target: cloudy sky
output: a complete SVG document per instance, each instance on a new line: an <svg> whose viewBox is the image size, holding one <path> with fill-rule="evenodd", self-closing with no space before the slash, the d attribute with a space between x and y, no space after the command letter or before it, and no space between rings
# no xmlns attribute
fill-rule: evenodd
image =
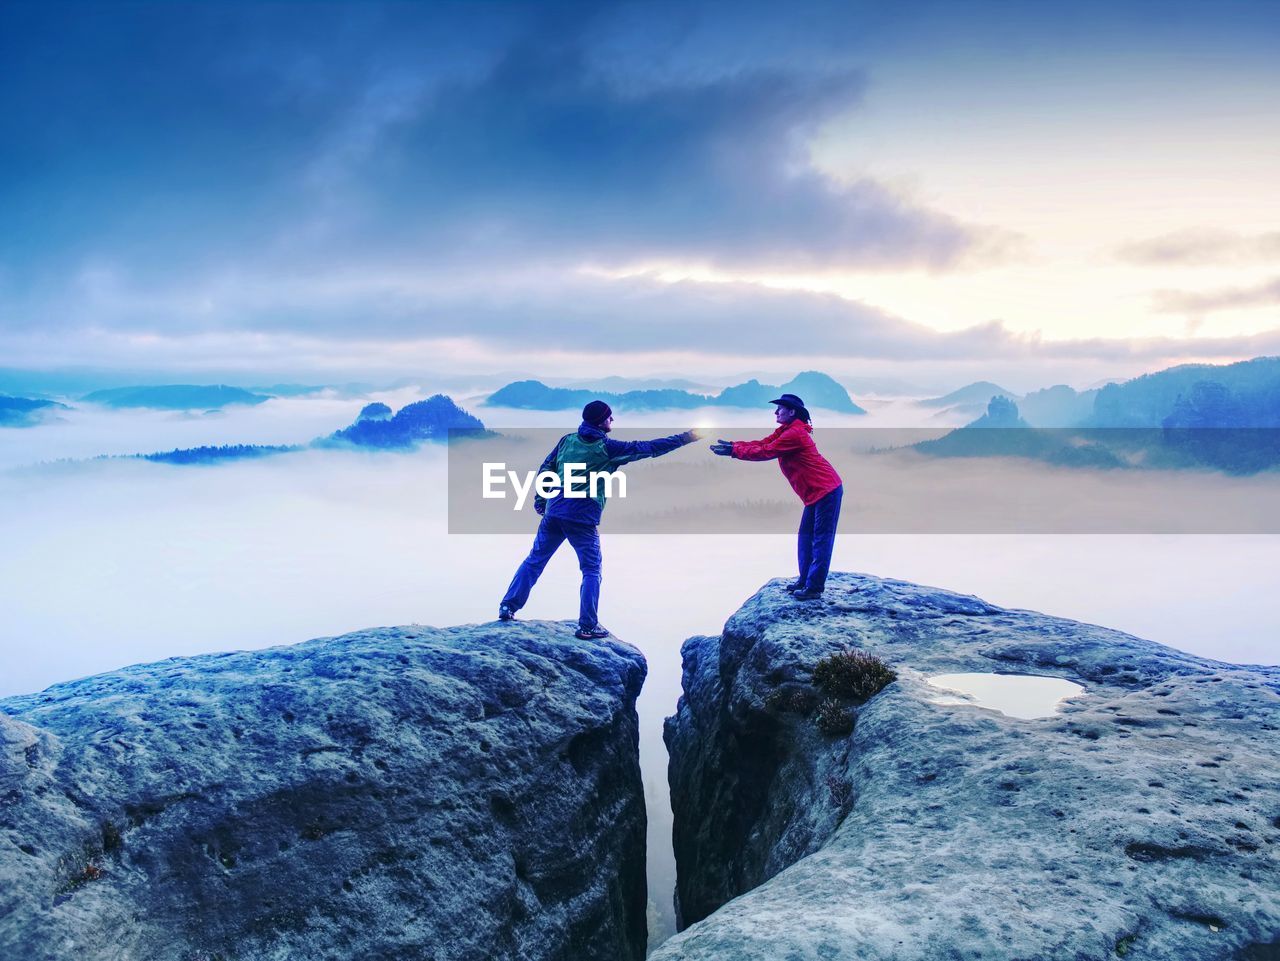
<svg viewBox="0 0 1280 961"><path fill-rule="evenodd" d="M0 5L0 366L355 374L374 372L704 373L822 366L836 374L888 369L1023 370L1084 383L1188 360L1228 361L1280 350L1280 11L1275 3L635 3L41 3Z"/></svg>

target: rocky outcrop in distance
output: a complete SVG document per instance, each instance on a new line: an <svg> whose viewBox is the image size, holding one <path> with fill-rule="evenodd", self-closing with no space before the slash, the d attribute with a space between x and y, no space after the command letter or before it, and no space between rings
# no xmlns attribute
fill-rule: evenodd
<svg viewBox="0 0 1280 961"><path fill-rule="evenodd" d="M451 430L464 431L468 436L481 437L488 436L482 422L461 408L448 395L436 394L424 400L405 405L392 416L388 406L379 402L366 405L352 424L329 435L315 439L307 445L230 445L182 449L129 456L134 459L181 465L205 464L258 458L313 449L364 449L388 451L411 451L426 442L447 442Z"/></svg>
<svg viewBox="0 0 1280 961"><path fill-rule="evenodd" d="M647 670L641 653L623 642L578 642L567 624L523 623L450 628L388 627L271 650L168 660L56 686L40 694L0 700L0 958L30 961L397 958L442 961L639 961L645 951L645 817L639 769L635 702Z"/></svg>
<svg viewBox="0 0 1280 961"><path fill-rule="evenodd" d="M426 399L406 405L392 416L365 416L372 405L366 406L353 424L334 433L330 437L314 440L312 446L320 447L340 444L379 449L408 449L426 441L446 441L450 430L461 430L479 433L485 429L482 422L462 409L448 395L436 394Z"/></svg>
<svg viewBox="0 0 1280 961"><path fill-rule="evenodd" d="M1105 628L1021 610L1005 610L973 597L869 576L833 574L824 602L797 603L773 581L745 603L718 636L692 638L683 646L684 694L667 724L681 933L658 948L652 961L808 959L882 961L1058 959L1180 961L1264 961L1280 957L1280 668L1218 663ZM927 677L960 672L1043 675L1074 680L1086 689L1049 718L1022 720L968 704L947 704ZM847 648L880 656L899 677L859 708L852 734L828 735L815 723L813 669L820 659Z"/></svg>

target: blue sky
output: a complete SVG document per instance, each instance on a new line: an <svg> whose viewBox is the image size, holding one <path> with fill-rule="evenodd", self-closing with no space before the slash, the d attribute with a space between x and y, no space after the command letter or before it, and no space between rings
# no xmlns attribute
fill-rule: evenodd
<svg viewBox="0 0 1280 961"><path fill-rule="evenodd" d="M540 372L753 369L823 359L838 371L922 363L1025 368L1087 380L1191 359L1222 360L1280 351L1280 65L1280 7L1259 3L613 4L45 3L0 6L0 349L11 365L313 370L512 369L514 356Z"/></svg>

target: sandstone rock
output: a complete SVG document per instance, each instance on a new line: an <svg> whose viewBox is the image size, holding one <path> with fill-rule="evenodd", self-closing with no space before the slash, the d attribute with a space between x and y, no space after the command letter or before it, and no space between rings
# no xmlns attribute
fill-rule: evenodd
<svg viewBox="0 0 1280 961"><path fill-rule="evenodd" d="M890 580L841 573L832 577L824 602L797 603L772 581L730 618L721 637L696 637L684 644L684 695L667 726L678 876L678 910L687 930L658 948L653 961L827 959L1162 959L1274 959L1280 956L1280 669L1216 663L1108 629L1025 611L1000 609L975 598ZM1024 721L973 706L937 704L927 675L958 672L1020 673L1062 677L1083 684L1087 693L1050 718ZM867 650L889 661L900 677L859 709L856 728L848 737L825 737L802 711L813 667L821 657L845 647Z"/></svg>
<svg viewBox="0 0 1280 961"><path fill-rule="evenodd" d="M4 959L367 959L640 959L645 939L644 816L634 704L646 671L641 653L621 642L583 643L563 624L525 623L438 629L418 627L384 628L272 650L169 660L57 686L41 694L0 701L0 954Z"/></svg>

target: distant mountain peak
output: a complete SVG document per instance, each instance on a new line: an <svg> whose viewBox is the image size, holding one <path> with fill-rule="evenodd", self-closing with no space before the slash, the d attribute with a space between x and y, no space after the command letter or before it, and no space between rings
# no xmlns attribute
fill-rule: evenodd
<svg viewBox="0 0 1280 961"><path fill-rule="evenodd" d="M1000 396L1015 400L1019 399L1017 395L990 381L978 381L960 388L940 397L926 399L918 402L920 406L931 407L946 407L960 405L985 404L994 396Z"/></svg>
<svg viewBox="0 0 1280 961"><path fill-rule="evenodd" d="M178 385L120 387L94 391L82 397L82 401L114 408L146 408L168 410L209 410L234 405L256 405L270 400L268 396L225 385Z"/></svg>
<svg viewBox="0 0 1280 961"><path fill-rule="evenodd" d="M0 427L30 427L42 422L52 411L69 409L64 405L50 400L16 397L0 394Z"/></svg>
<svg viewBox="0 0 1280 961"><path fill-rule="evenodd" d="M713 396L677 389L634 390L616 393L575 388L551 387L537 380L524 380L511 382L488 397L486 405L533 410L572 410L580 408L593 399L603 399L619 411L671 409L689 409L706 406L763 407L780 393L798 393L809 406L843 413L860 414L866 411L853 402L846 389L834 379L818 371L805 371L781 386L763 384L756 378L728 387Z"/></svg>
<svg viewBox="0 0 1280 961"><path fill-rule="evenodd" d="M415 446L424 441L439 441L447 439L450 429L484 430L483 422L461 409L448 395L436 394L428 398L404 406L392 416L365 417L363 409L355 423L318 442L322 446L335 442L376 449L403 449ZM369 405L369 407L383 407L389 412L385 405Z"/></svg>

